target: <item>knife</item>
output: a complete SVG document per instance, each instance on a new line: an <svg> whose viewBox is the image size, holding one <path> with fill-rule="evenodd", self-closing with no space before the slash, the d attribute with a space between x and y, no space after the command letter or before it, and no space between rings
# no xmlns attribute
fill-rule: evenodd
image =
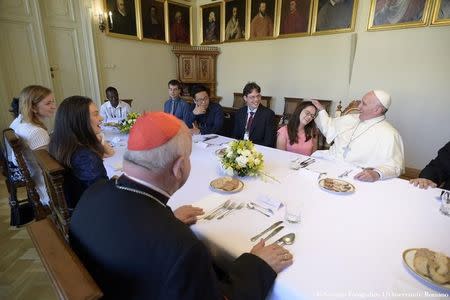
<svg viewBox="0 0 450 300"><path fill-rule="evenodd" d="M278 227L274 230L266 237L262 240L264 240L264 242L268 240L279 232L285 227L283 226L279 226L281 227Z"/></svg>
<svg viewBox="0 0 450 300"><path fill-rule="evenodd" d="M207 140L211 140L219 137L216 135L212 136L210 136L205 138L203 141L204 142L209 141Z"/></svg>
<svg viewBox="0 0 450 300"><path fill-rule="evenodd" d="M272 230L278 226L283 223L283 221L279 221L275 223L268 228L264 230L264 231L259 234L258 234L250 239L253 242L255 242L257 239L271 230Z"/></svg>

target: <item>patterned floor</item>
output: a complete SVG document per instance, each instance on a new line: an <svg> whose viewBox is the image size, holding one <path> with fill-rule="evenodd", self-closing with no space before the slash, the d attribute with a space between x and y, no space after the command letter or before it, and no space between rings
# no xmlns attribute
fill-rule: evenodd
<svg viewBox="0 0 450 300"><path fill-rule="evenodd" d="M21 299L40 300L50 300L57 299L49 278L29 237L25 227L18 229L9 226L10 218L10 208L8 202L8 195L4 180L0 174L0 299L5 300Z"/></svg>

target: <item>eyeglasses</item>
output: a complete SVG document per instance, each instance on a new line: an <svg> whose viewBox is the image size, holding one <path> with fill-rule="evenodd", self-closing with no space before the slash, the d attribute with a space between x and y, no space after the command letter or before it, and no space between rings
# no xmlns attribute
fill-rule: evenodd
<svg viewBox="0 0 450 300"><path fill-rule="evenodd" d="M261 94L257 94L259 95L250 95L246 96L248 100L252 100L251 101L258 99L261 99Z"/></svg>
<svg viewBox="0 0 450 300"><path fill-rule="evenodd" d="M309 117L313 119L315 119L316 115L306 111L303 113L305 113L305 117Z"/></svg>
<svg viewBox="0 0 450 300"><path fill-rule="evenodd" d="M206 97L198 99L193 100L197 103L203 103L209 101L209 97L207 95Z"/></svg>

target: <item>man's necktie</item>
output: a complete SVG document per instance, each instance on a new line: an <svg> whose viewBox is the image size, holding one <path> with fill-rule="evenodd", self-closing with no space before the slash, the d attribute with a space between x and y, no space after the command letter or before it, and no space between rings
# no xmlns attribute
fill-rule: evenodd
<svg viewBox="0 0 450 300"><path fill-rule="evenodd" d="M177 106L177 102L178 101L174 100L172 102L172 107L171 114L174 115L175 115L176 110Z"/></svg>
<svg viewBox="0 0 450 300"><path fill-rule="evenodd" d="M246 127L246 131L248 131L249 133L253 120L254 116L254 112L250 112L250 116L247 121Z"/></svg>

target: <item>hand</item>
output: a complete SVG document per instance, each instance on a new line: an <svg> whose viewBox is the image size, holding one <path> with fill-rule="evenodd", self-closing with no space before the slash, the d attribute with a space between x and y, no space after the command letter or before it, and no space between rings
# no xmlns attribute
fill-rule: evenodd
<svg viewBox="0 0 450 300"><path fill-rule="evenodd" d="M354 179L360 180L361 181L372 182L376 181L380 179L380 174L372 169L364 169L364 170L354 176Z"/></svg>
<svg viewBox="0 0 450 300"><path fill-rule="evenodd" d="M196 106L193 111L194 116L195 115L204 114L206 113L206 107L200 105L196 105Z"/></svg>
<svg viewBox="0 0 450 300"><path fill-rule="evenodd" d="M318 110L320 111L324 109L324 108L321 103L317 100L313 100L311 101L312 103L317 109Z"/></svg>
<svg viewBox="0 0 450 300"><path fill-rule="evenodd" d="M195 121L194 123L192 123L193 128L191 129L190 130L192 135L199 134L201 133L200 128L199 130L198 125Z"/></svg>
<svg viewBox="0 0 450 300"><path fill-rule="evenodd" d="M204 213L203 209L189 205L185 205L180 207L174 211L174 213L175 217L187 225L190 225L195 224L197 220L197 216L204 214Z"/></svg>
<svg viewBox="0 0 450 300"><path fill-rule="evenodd" d="M420 188L421 189L427 189L430 187L434 188L437 187L437 184L430 180L425 178L417 178L415 179L411 179L409 182L415 186Z"/></svg>
<svg viewBox="0 0 450 300"><path fill-rule="evenodd" d="M250 252L251 253L257 256L263 260L277 273L281 272L285 268L293 263L293 256L289 251L282 247L276 244L275 243L267 246L265 246L264 240L261 239L259 243L254 246Z"/></svg>

